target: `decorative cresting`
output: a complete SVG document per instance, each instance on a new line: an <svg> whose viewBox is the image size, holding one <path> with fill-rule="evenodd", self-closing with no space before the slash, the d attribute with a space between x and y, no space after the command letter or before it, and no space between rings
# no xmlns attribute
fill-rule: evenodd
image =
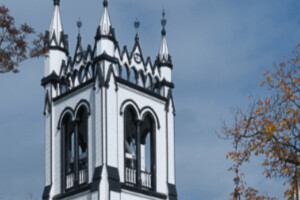
<svg viewBox="0 0 300 200"><path fill-rule="evenodd" d="M66 60L61 62L59 73L53 88L55 90L54 97L58 97L83 85L94 81L98 78L99 82L99 86L103 86L108 77L104 77L103 69L100 64L102 60L109 60L112 64L114 75L118 80L122 80L162 96L166 96L162 89L163 85L174 87L173 83L167 82L161 74L160 69L160 62L156 61L154 65L149 57L144 58L140 45L138 37L138 34L136 34L134 46L130 53L125 45L122 50L119 48L118 43L115 39L114 31L111 24L107 6L107 1L104 1L104 10L99 27L96 34L94 46L88 45L85 50L82 46L82 39L79 31L75 51L73 57L69 56ZM59 0L54 0L55 7L54 8L56 11L52 20L50 31L47 32L47 39L46 44L51 48L57 48L68 52L68 45L67 36L63 34L59 11ZM109 38L115 42L114 57L108 56L105 51L101 55L97 55L97 43L102 37ZM78 20L77 25L79 30L82 26L82 22ZM137 20L134 25L137 30L140 24Z"/></svg>

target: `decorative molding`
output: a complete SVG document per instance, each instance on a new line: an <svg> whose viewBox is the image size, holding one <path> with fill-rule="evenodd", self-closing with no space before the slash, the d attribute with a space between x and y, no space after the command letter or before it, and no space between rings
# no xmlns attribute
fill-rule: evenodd
<svg viewBox="0 0 300 200"><path fill-rule="evenodd" d="M75 108L75 113L74 111L76 117L77 115L78 109L82 106L84 106L86 108L88 115L91 115L91 111L89 102L85 99L81 99L77 104Z"/></svg>
<svg viewBox="0 0 300 200"><path fill-rule="evenodd" d="M149 196L150 196L161 199L167 199L167 195L153 191L140 188L136 187L128 186L127 184L123 183L121 183L121 187L122 189L134 192L143 194Z"/></svg>
<svg viewBox="0 0 300 200"><path fill-rule="evenodd" d="M169 112L169 108L171 102L172 104L173 114L175 117L176 113L173 97L171 88L170 90L169 88L167 99L167 102L165 106L165 111L168 112Z"/></svg>
<svg viewBox="0 0 300 200"><path fill-rule="evenodd" d="M108 178L110 191L119 192L120 194L121 190L121 186L119 173L118 168L113 167L109 166L107 166L107 168Z"/></svg>
<svg viewBox="0 0 300 200"><path fill-rule="evenodd" d="M89 191L91 188L91 184L89 184L82 186L82 187L70 189L68 192L61 194L59 194L53 197L53 200L60 200L71 197L80 193L82 193L86 191Z"/></svg>
<svg viewBox="0 0 300 200"><path fill-rule="evenodd" d="M48 83L55 84L60 82L60 77L53 71L50 75L46 77L41 80L41 84L44 88Z"/></svg>
<svg viewBox="0 0 300 200"><path fill-rule="evenodd" d="M47 185L49 186L45 186L44 189L42 197L43 200L49 200L50 198L50 194L52 186L53 185Z"/></svg>
<svg viewBox="0 0 300 200"><path fill-rule="evenodd" d="M141 109L139 107L135 101L131 99L128 99L123 102L122 103L120 107L120 115L122 116L127 106L130 105L134 107L138 116L142 116L141 119L142 120L147 112L155 116L152 117L155 119L158 129L162 128L161 127L160 124L159 119L156 113L150 106L146 106Z"/></svg>
<svg viewBox="0 0 300 200"><path fill-rule="evenodd" d="M73 89L66 92L57 97L56 96L53 100L53 102L56 102L65 97L71 95L77 91L94 82L94 79L91 79L82 84L78 86Z"/></svg>
<svg viewBox="0 0 300 200"><path fill-rule="evenodd" d="M115 77L117 82L122 84L139 91L147 94L155 98L165 101L167 101L167 98L164 97L159 94L158 94L147 89L139 86L138 85L125 80L119 77Z"/></svg>
<svg viewBox="0 0 300 200"><path fill-rule="evenodd" d="M169 198L171 200L177 200L177 191L176 186L177 185L168 183Z"/></svg>
<svg viewBox="0 0 300 200"><path fill-rule="evenodd" d="M65 115L69 114L70 115L72 120L74 120L74 115L75 117L73 109L70 107L66 107L62 112L59 119L57 129L60 130L61 128L62 121L65 116Z"/></svg>
<svg viewBox="0 0 300 200"><path fill-rule="evenodd" d="M95 168L93 176L93 182L89 185L91 185L91 192L97 191L99 190L99 186L102 178L101 176L103 167L101 166L99 166Z"/></svg>

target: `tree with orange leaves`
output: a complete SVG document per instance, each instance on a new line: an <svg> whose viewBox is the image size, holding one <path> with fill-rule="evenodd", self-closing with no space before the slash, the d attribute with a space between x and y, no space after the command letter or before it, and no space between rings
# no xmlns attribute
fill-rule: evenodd
<svg viewBox="0 0 300 200"><path fill-rule="evenodd" d="M260 98L251 98L252 102L250 103L247 111L238 108L233 110L234 122L233 126L229 127L224 123L222 131L225 135L227 139L233 139L234 151L227 154L227 158L233 159L234 164L231 170L237 171L243 163L249 162L252 155L263 155L264 157L262 164L266 178L274 178L281 177L286 180L284 184L288 184L289 188L285 191L284 196L290 200L299 199L300 177L300 45L298 45L294 51L295 56L287 62L284 58L279 65L274 64L272 70L264 73L265 81L260 82L261 86L267 89L266 97ZM246 199L249 200L255 199L260 200L272 198L262 195L258 195L258 191L250 187L247 188L243 178L243 174L237 174L237 178L241 179L241 183L236 187L235 191Z"/></svg>
<svg viewBox="0 0 300 200"><path fill-rule="evenodd" d="M19 63L29 58L32 58L42 56L47 52L47 50L42 43L45 40L42 34L37 35L37 38L29 42L29 38L35 33L34 29L25 23L18 27L15 25L15 21L13 17L9 13L9 9L2 5L0 8L0 73L4 73L12 71L14 72L18 72L17 67Z"/></svg>

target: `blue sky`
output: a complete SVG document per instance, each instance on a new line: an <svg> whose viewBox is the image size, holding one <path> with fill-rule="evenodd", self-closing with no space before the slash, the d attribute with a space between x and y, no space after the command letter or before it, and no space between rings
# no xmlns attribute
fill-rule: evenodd
<svg viewBox="0 0 300 200"><path fill-rule="evenodd" d="M229 0L109 0L109 10L113 26L120 46L127 45L129 50L133 47L135 30L132 24L137 17L141 23L139 34L144 56L151 56L153 60L159 51L161 25L160 27L161 11L164 4L168 20L167 29L167 40L174 64L173 81L176 85L174 95L177 112L176 121L176 155L177 187L180 199L191 200L220 200L229 199L234 187L232 179L234 175L227 170L232 162L225 159L226 152L231 150L230 142L221 140L217 137L216 132L220 132L222 118L231 123L230 108L238 106L246 109L249 94L262 95L265 91L258 86L263 72L271 68L274 62L278 63L282 57L290 57L293 49L299 41L300 33L299 17L300 1L294 0L247 0L241 1ZM40 198L44 185L44 122L42 113L44 100L43 89L39 84L43 74L43 59L33 59L20 64L20 73L0 75L0 180L0 200L15 200L26 199L29 193ZM80 17L83 23L82 34L84 47L92 43L102 12L102 0L81 1L77 0L61 0L61 12L65 33L69 34L71 56L73 54L77 33L76 21ZM49 27L53 5L52 0L2 0L0 4L6 5L14 16L17 23L27 22L40 32L44 32ZM244 170L248 183L264 192L283 199L283 180L265 180L258 159L254 159Z"/></svg>

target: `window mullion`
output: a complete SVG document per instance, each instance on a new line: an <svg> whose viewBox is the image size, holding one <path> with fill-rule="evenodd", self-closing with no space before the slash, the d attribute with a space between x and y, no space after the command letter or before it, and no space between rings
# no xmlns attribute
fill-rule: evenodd
<svg viewBox="0 0 300 200"><path fill-rule="evenodd" d="M75 169L75 186L77 186L79 182L79 155L78 140L78 121L75 121L74 124L75 140L75 163L74 161Z"/></svg>
<svg viewBox="0 0 300 200"><path fill-rule="evenodd" d="M62 162L61 168L62 174L62 190L64 191L66 188L66 163L67 165L66 156L66 140L65 142L66 134L67 134L66 131L66 124L63 124L62 129L61 140L62 140L61 142L62 154L61 152L62 160L61 158Z"/></svg>
<svg viewBox="0 0 300 200"><path fill-rule="evenodd" d="M141 151L140 147L141 141L141 135L140 131L141 121L139 120L137 120L137 130L136 135L137 133L136 137L137 139L136 144L137 142L136 146L136 150L137 164L137 186L140 187L141 187L142 183L141 178Z"/></svg>

